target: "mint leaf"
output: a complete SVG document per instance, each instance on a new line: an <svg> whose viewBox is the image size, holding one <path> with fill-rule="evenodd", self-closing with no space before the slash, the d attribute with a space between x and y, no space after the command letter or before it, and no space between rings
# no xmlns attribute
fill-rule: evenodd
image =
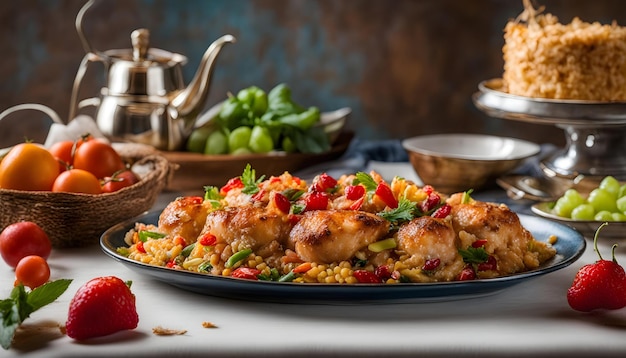
<svg viewBox="0 0 626 358"><path fill-rule="evenodd" d="M47 283L29 292L26 291L23 285L16 286L12 291L9 298L0 301L0 316L2 323L0 327L0 344L5 350L10 348L11 343L16 330L22 322L34 312L44 306L56 300L59 296L65 292L72 280L66 279L62 279Z"/></svg>
<svg viewBox="0 0 626 358"><path fill-rule="evenodd" d="M60 279L58 280L49 282L32 290L27 296L27 302L32 306L33 312L44 306L49 304L55 301L60 295L64 293L69 286L72 280L68 279Z"/></svg>

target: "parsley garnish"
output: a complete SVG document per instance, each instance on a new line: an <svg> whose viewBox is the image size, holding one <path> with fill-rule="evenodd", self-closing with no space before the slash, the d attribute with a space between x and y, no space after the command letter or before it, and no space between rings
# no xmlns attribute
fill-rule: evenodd
<svg viewBox="0 0 626 358"><path fill-rule="evenodd" d="M462 198L461 203L464 204L468 204L473 200L471 196L471 194L473 191L473 189L471 189L469 190L464 192Z"/></svg>
<svg viewBox="0 0 626 358"><path fill-rule="evenodd" d="M219 188L218 188L214 186L205 186L204 189L205 191L204 200L210 202L212 207L215 209L219 208L221 205L220 200L224 198L220 193Z"/></svg>
<svg viewBox="0 0 626 358"><path fill-rule="evenodd" d="M256 170L252 169L249 163L248 163L245 168L241 176L242 183L244 184L244 188L241 190L245 194L254 194L260 191L258 186L264 179L266 175L262 175L259 179L256 179Z"/></svg>
<svg viewBox="0 0 626 358"><path fill-rule="evenodd" d="M361 184L365 187L368 192L372 192L375 191L378 185L372 177L372 176L364 172L358 172L356 174L355 173L356 179L353 183L353 185Z"/></svg>
<svg viewBox="0 0 626 358"><path fill-rule="evenodd" d="M415 217L416 207L416 203L409 200L404 197L401 197L398 202L398 207L394 209L380 212L377 214L381 217L391 222L410 221Z"/></svg>
<svg viewBox="0 0 626 358"><path fill-rule="evenodd" d="M483 247L475 248L471 246L466 249L467 250L461 249L458 250L463 259L465 263L473 264L477 264L487 262L489 255Z"/></svg>

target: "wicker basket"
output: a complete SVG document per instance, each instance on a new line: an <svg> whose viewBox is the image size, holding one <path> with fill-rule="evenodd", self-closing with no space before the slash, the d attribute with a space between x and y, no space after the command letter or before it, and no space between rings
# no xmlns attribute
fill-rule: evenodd
<svg viewBox="0 0 626 358"><path fill-rule="evenodd" d="M40 225L50 238L53 247L58 248L80 247L98 243L101 234L113 225L136 216L151 208L154 204L160 192L166 187L174 168L165 157L157 154L147 154L139 159L116 147L124 159L132 164L134 169L141 177L140 182L116 192L96 195L86 194L42 192L0 189L0 230L13 223L20 221L31 221Z"/></svg>

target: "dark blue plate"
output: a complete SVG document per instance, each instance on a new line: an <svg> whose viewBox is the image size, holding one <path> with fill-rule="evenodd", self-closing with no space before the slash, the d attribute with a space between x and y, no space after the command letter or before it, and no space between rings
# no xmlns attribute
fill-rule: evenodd
<svg viewBox="0 0 626 358"><path fill-rule="evenodd" d="M556 256L535 270L498 278L456 282L427 283L371 284L313 284L283 283L267 281L256 281L184 271L146 264L129 259L117 253L116 248L128 246L124 241L124 235L133 228L136 222L151 224L157 223L160 212L149 212L140 216L112 227L103 234L100 241L101 247L106 254L124 264L129 268L147 276L185 290L207 295L238 299L272 302L292 303L343 304L412 302L428 302L469 298L493 294L512 286L533 278L567 267L578 259L585 250L586 243L582 235L574 229L558 223L532 216L519 214L522 224L540 241L547 241L550 235L555 235L558 239L554 246L557 251Z"/></svg>

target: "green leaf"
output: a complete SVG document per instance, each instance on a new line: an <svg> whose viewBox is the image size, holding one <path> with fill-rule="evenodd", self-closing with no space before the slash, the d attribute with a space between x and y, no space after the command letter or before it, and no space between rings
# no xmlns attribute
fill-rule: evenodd
<svg viewBox="0 0 626 358"><path fill-rule="evenodd" d="M475 248L470 246L466 250L462 249L458 249L459 253L462 257L464 262L471 264L477 264L487 262L489 255L483 247Z"/></svg>
<svg viewBox="0 0 626 358"><path fill-rule="evenodd" d="M138 233L138 237L140 241L145 242L149 239L158 239L162 238L166 236L167 235L162 233L151 231L139 231Z"/></svg>
<svg viewBox="0 0 626 358"><path fill-rule="evenodd" d="M369 193L375 191L378 185L374 180L371 175L368 174L364 172L358 172L354 175L356 176L356 181L354 185L358 184L362 184L366 189Z"/></svg>
<svg viewBox="0 0 626 358"><path fill-rule="evenodd" d="M241 190L245 194L255 194L260 190L258 186L264 179L266 175L262 175L259 179L256 179L256 170L252 169L250 164L248 163L245 168L241 176L242 183L244 184L244 188Z"/></svg>
<svg viewBox="0 0 626 358"><path fill-rule="evenodd" d="M27 301L32 307L34 312L40 308L53 302L62 294L66 291L72 281L71 279L60 279L58 280L49 282L43 285L36 288L29 293L27 297Z"/></svg>
<svg viewBox="0 0 626 358"><path fill-rule="evenodd" d="M16 330L23 321L30 316L33 312L54 301L65 292L72 280L66 279L62 279L49 282L29 292L26 291L23 285L16 286L12 291L9 298L0 301L0 314L2 322L0 329L0 344L5 350L10 348L11 343Z"/></svg>
<svg viewBox="0 0 626 358"><path fill-rule="evenodd" d="M205 186L204 189L205 191L204 200L209 201L212 207L212 208L216 209L221 207L221 205L220 200L224 198L220 193L218 187L214 186Z"/></svg>
<svg viewBox="0 0 626 358"><path fill-rule="evenodd" d="M398 207L394 209L380 212L377 214L381 217L391 222L400 222L409 221L413 219L415 215L417 208L415 203L403 197L402 196L398 202Z"/></svg>

